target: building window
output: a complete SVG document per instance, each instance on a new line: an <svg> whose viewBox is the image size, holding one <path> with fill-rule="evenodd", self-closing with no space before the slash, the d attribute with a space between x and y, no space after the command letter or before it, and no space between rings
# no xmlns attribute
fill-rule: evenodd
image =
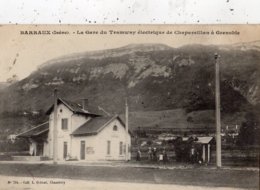
<svg viewBox="0 0 260 190"><path fill-rule="evenodd" d="M123 142L120 142L119 147L119 154L122 155L123 153Z"/></svg>
<svg viewBox="0 0 260 190"><path fill-rule="evenodd" d="M85 142L86 141L81 141L80 146L80 158L81 160L85 160L86 149Z"/></svg>
<svg viewBox="0 0 260 190"><path fill-rule="evenodd" d="M117 131L118 130L117 125L114 125L113 127L113 131Z"/></svg>
<svg viewBox="0 0 260 190"><path fill-rule="evenodd" d="M107 155L110 155L111 143L110 141L107 141Z"/></svg>
<svg viewBox="0 0 260 190"><path fill-rule="evenodd" d="M67 130L68 128L68 119L67 118L63 118L62 121L62 130Z"/></svg>

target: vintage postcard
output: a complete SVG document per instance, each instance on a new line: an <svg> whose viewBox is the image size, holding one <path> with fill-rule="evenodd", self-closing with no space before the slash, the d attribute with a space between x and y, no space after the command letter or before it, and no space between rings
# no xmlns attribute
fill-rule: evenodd
<svg viewBox="0 0 260 190"><path fill-rule="evenodd" d="M172 189L210 189L216 187L220 189L259 189L260 89L260 25L1 25L0 31L0 189Z"/></svg>

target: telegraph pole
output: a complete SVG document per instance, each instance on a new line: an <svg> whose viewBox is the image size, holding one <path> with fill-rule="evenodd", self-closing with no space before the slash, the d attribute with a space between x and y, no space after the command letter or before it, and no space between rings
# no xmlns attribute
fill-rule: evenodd
<svg viewBox="0 0 260 190"><path fill-rule="evenodd" d="M222 166L221 159L221 122L220 105L220 76L219 61L219 57L220 57L216 52L214 57L215 59L215 95L215 102L216 126L216 163L217 167L221 167Z"/></svg>
<svg viewBox="0 0 260 190"><path fill-rule="evenodd" d="M128 159L128 151L129 153L128 146L128 113L129 115L128 111L129 113L128 108L128 104L127 99L126 97L125 104L125 132L126 130L125 137L125 161L128 161L129 157Z"/></svg>
<svg viewBox="0 0 260 190"><path fill-rule="evenodd" d="M53 124L53 164L57 164L58 152L58 146L57 141L58 143L57 125L58 114L57 113L57 103L58 97L57 95L58 91L55 87L54 92L54 104L53 121L54 121Z"/></svg>

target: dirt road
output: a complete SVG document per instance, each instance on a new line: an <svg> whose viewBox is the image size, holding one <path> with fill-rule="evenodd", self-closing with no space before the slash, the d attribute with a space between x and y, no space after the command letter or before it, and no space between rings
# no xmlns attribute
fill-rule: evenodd
<svg viewBox="0 0 260 190"><path fill-rule="evenodd" d="M26 189L27 190L31 189L44 190L46 189L51 190L53 189L58 190L60 189L65 190L72 190L70 189L79 190L118 190L122 189L127 190L145 189L154 190L183 190L181 189L190 190L209 190L213 188L209 187L193 186L188 186L168 184L160 184L138 183L114 182L104 182L80 180L63 179L53 178L52 179L48 178L40 178L24 177L4 176L0 176L0 184L1 190L22 190ZM241 189L239 188L233 188L221 187L217 190L230 190Z"/></svg>
<svg viewBox="0 0 260 190"><path fill-rule="evenodd" d="M253 189L259 189L259 170L246 170L218 169L199 168L177 169L160 169L136 167L127 167L123 165L115 167L105 166L64 165L40 164L28 164L6 163L0 163L0 175L5 176L10 176L36 178L47 178L51 179L53 178L81 180L104 182L116 182L156 184L175 185L181 185L197 187L209 187L213 188L220 187L240 188Z"/></svg>

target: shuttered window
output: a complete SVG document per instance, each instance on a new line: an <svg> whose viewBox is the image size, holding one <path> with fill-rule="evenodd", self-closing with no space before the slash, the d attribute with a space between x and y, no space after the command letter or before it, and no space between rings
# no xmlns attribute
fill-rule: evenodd
<svg viewBox="0 0 260 190"><path fill-rule="evenodd" d="M63 118L62 121L62 130L67 130L68 128L68 119L67 118Z"/></svg>
<svg viewBox="0 0 260 190"><path fill-rule="evenodd" d="M122 155L123 153L123 142L120 142L119 145L119 154Z"/></svg>
<svg viewBox="0 0 260 190"><path fill-rule="evenodd" d="M109 141L107 141L107 155L110 155L111 150L110 152L111 146L111 142Z"/></svg>
<svg viewBox="0 0 260 190"><path fill-rule="evenodd" d="M63 157L65 160L68 154L68 143L66 142L64 142L63 149Z"/></svg>

